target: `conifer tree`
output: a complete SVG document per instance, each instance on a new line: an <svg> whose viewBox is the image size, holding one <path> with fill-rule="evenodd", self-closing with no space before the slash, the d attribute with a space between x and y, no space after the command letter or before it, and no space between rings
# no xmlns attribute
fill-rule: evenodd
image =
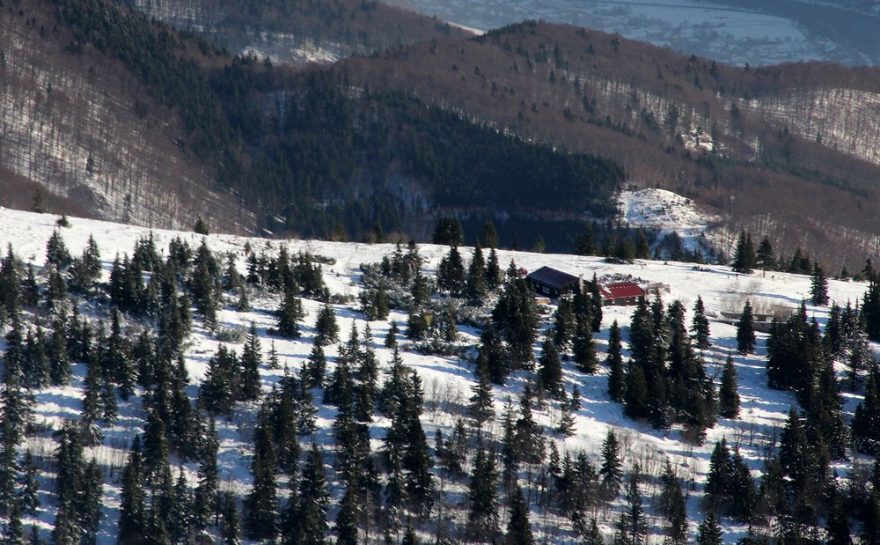
<svg viewBox="0 0 880 545"><path fill-rule="evenodd" d="M118 545L138 545L145 542L147 529L146 498L142 485L143 473L140 442L140 438L136 436L132 443L127 463L123 471L117 539Z"/></svg>
<svg viewBox="0 0 880 545"><path fill-rule="evenodd" d="M624 390L624 413L631 418L644 418L649 416L649 411L648 388L644 372L634 361L630 361L629 368L626 374L626 382Z"/></svg>
<svg viewBox="0 0 880 545"><path fill-rule="evenodd" d="M574 427L575 423L574 416L576 409L573 408L571 399L563 399L560 404L560 419L556 430L565 437L570 437L574 432Z"/></svg>
<svg viewBox="0 0 880 545"><path fill-rule="evenodd" d="M760 243L756 255L756 264L764 271L771 270L775 270L777 265L773 249L768 237L765 236Z"/></svg>
<svg viewBox="0 0 880 545"><path fill-rule="evenodd" d="M299 493L299 507L297 511L297 530L296 535L303 545L324 545L328 526L326 519L329 500L322 456L316 444L312 443L311 448L307 454L303 469L303 476L300 482Z"/></svg>
<svg viewBox="0 0 880 545"><path fill-rule="evenodd" d="M502 281L502 272L500 268L499 262L495 248L495 246L490 246L490 253L487 261L485 278L486 277L487 288L491 291L498 288Z"/></svg>
<svg viewBox="0 0 880 545"><path fill-rule="evenodd" d="M360 506L358 500L358 494L353 488L352 483L348 483L344 494L340 502L340 507L337 515L335 528L337 545L358 545L358 526L357 521L360 514Z"/></svg>
<svg viewBox="0 0 880 545"><path fill-rule="evenodd" d="M452 295L457 296L463 293L466 285L465 271L460 253L458 249L457 245L452 245L447 255L441 261L438 267L437 284L440 289Z"/></svg>
<svg viewBox="0 0 880 545"><path fill-rule="evenodd" d="M30 448L26 452L22 468L23 474L23 482L20 487L18 501L22 514L35 515L40 505L39 496L39 486L37 480L37 470Z"/></svg>
<svg viewBox="0 0 880 545"><path fill-rule="evenodd" d="M198 483L195 493L193 506L194 514L194 525L196 529L205 529L212 515L218 513L218 491L219 471L217 459L217 455L219 448L219 442L216 431L213 417L208 416L208 424L198 457L198 466L197 473Z"/></svg>
<svg viewBox="0 0 880 545"><path fill-rule="evenodd" d="M506 356L506 351L498 334L494 326L490 322L481 333L476 366L477 373L485 373L490 381L495 384L503 385L505 382L510 371L510 364Z"/></svg>
<svg viewBox="0 0 880 545"><path fill-rule="evenodd" d="M385 338L384 345L387 349L396 348L397 344L397 338L399 334L399 329L397 325L396 321L392 320L390 324L388 332Z"/></svg>
<svg viewBox="0 0 880 545"><path fill-rule="evenodd" d="M853 543L849 518L845 509L844 502L839 493L835 485L832 485L828 500L828 506L829 510L826 520L825 529L827 536L827 545L852 545Z"/></svg>
<svg viewBox="0 0 880 545"><path fill-rule="evenodd" d="M732 357L728 356L723 369L721 379L721 383L719 391L719 413L722 417L734 419L739 416L740 400L738 392L737 377Z"/></svg>
<svg viewBox="0 0 880 545"><path fill-rule="evenodd" d="M752 310L751 301L746 301L741 317L737 324L737 330L736 334L737 344L737 349L740 354L750 354L754 352L755 348L755 335L753 323Z"/></svg>
<svg viewBox="0 0 880 545"><path fill-rule="evenodd" d="M636 464L628 479L625 494L625 507L620 519L618 531L624 543L632 544L634 545L644 543L647 536L647 523L640 491L640 477L638 464Z"/></svg>
<svg viewBox="0 0 880 545"><path fill-rule="evenodd" d="M708 318L706 317L704 304L701 297L698 298L694 308L694 315L692 321L691 331L694 335L695 347L702 350L708 349L711 345L709 337L710 331Z"/></svg>
<svg viewBox="0 0 880 545"><path fill-rule="evenodd" d="M596 353L592 333L591 322L588 317L590 315L579 315L575 329L574 337L572 342L573 346L574 360L580 370L585 373L592 374L596 372Z"/></svg>
<svg viewBox="0 0 880 545"><path fill-rule="evenodd" d="M467 523L467 531L469 538L478 541L490 541L497 535L499 529L498 510L498 477L494 454L486 451L481 441L477 447L469 487L469 507Z"/></svg>
<svg viewBox="0 0 880 545"><path fill-rule="evenodd" d="M735 272L746 274L751 273L757 261L754 245L750 235L744 231L741 231L736 247L732 267Z"/></svg>
<svg viewBox="0 0 880 545"><path fill-rule="evenodd" d="M277 370L281 368L279 357L275 345L275 341L271 340L269 355L267 365L268 369Z"/></svg>
<svg viewBox="0 0 880 545"><path fill-rule="evenodd" d="M562 370L560 357L556 345L552 339L548 337L544 342L542 346L542 352L539 361L539 375L541 387L552 397L559 398L564 392L562 385Z"/></svg>
<svg viewBox="0 0 880 545"><path fill-rule="evenodd" d="M72 260L69 252L59 231L55 230L48 241L46 249L46 264L53 266L59 270L65 270L70 264Z"/></svg>
<svg viewBox="0 0 880 545"><path fill-rule="evenodd" d="M561 297L554 316L553 339L558 348L563 352L567 350L571 340L574 335L575 325L575 317L570 298L566 297Z"/></svg>
<svg viewBox="0 0 880 545"><path fill-rule="evenodd" d="M485 263L483 257L482 249L479 244L474 249L472 260L468 268L465 291L469 303L473 306L481 306L484 298L489 289L486 278Z"/></svg>
<svg viewBox="0 0 880 545"><path fill-rule="evenodd" d="M274 538L277 531L277 501L275 479L276 456L272 425L268 410L264 407L260 412L259 423L255 432L254 449L254 455L251 465L251 472L254 477L254 485L245 502L245 511L244 526L247 534L251 539L262 540Z"/></svg>
<svg viewBox="0 0 880 545"><path fill-rule="evenodd" d="M508 545L533 545L534 541L529 520L529 510L522 492L521 488L517 486L512 497L510 511L510 519L507 531L507 541Z"/></svg>
<svg viewBox="0 0 880 545"><path fill-rule="evenodd" d="M316 342L313 345L302 378L305 382L308 388L315 388L323 386L327 363L324 351L320 344Z"/></svg>
<svg viewBox="0 0 880 545"><path fill-rule="evenodd" d="M261 386L260 375L260 367L262 363L261 350L261 344L255 325L252 321L248 333L239 361L242 369L241 374L241 397L245 400L257 400L260 395Z"/></svg>
<svg viewBox="0 0 880 545"><path fill-rule="evenodd" d="M491 384L489 380L487 369L477 373L477 383L471 387L472 395L470 399L469 412L470 416L474 419L479 427L494 417L494 403Z"/></svg>
<svg viewBox="0 0 880 545"><path fill-rule="evenodd" d="M237 509L235 497L230 491L223 494L223 502L222 515L220 527L220 536L223 540L224 545L240 545L240 530L238 509Z"/></svg>
<svg viewBox="0 0 880 545"><path fill-rule="evenodd" d="M723 541L721 528L714 512L710 511L702 523L699 525L697 538L696 540L698 545L722 545Z"/></svg>
<svg viewBox="0 0 880 545"><path fill-rule="evenodd" d="M277 313L278 323L277 328L278 334L286 338L295 339L300 336L299 321L304 317L301 302L297 296L298 288L294 285L293 287L284 290L283 301Z"/></svg>
<svg viewBox="0 0 880 545"><path fill-rule="evenodd" d="M616 436L610 427L602 446L602 463L599 473L600 481L600 490L602 498L606 501L610 501L617 497L623 477L622 462L620 457L619 446Z"/></svg>
<svg viewBox="0 0 880 545"><path fill-rule="evenodd" d="M612 400L619 402L623 402L626 381L625 370L624 372L621 342L621 335L617 320L612 323L609 331L608 352L607 351L606 363L609 369L608 388L608 393Z"/></svg>
<svg viewBox="0 0 880 545"><path fill-rule="evenodd" d="M327 300L324 304L319 312L317 319L315 328L316 332L314 343L321 346L326 346L338 342L339 327L336 321L335 311Z"/></svg>
<svg viewBox="0 0 880 545"><path fill-rule="evenodd" d="M82 422L88 436L90 446L99 443L103 437L98 426L98 422L101 418L103 413L101 399L101 395L99 379L99 370L97 364L92 364L88 366L86 377L82 403Z"/></svg>
<svg viewBox="0 0 880 545"><path fill-rule="evenodd" d="M519 461L528 464L537 464L542 462L545 454L545 447L544 437L540 426L534 419L532 412L532 391L527 383L520 398L520 413L514 425L515 437L515 447Z"/></svg>
<svg viewBox="0 0 880 545"><path fill-rule="evenodd" d="M3 529L2 538L3 545L24 545L24 539L20 508L15 502L10 507L7 514L8 520Z"/></svg>
<svg viewBox="0 0 880 545"><path fill-rule="evenodd" d="M876 370L869 374L866 385L864 399L856 408L852 424L852 433L856 449L860 452L872 454L880 453L880 395L877 384L877 374Z"/></svg>
<svg viewBox="0 0 880 545"><path fill-rule="evenodd" d="M660 502L661 511L668 523L668 536L671 545L684 545L687 541L687 531L688 525L686 507L681 485L678 478L674 473L669 459L667 459L664 467L664 471L661 477L662 487Z"/></svg>
<svg viewBox="0 0 880 545"><path fill-rule="evenodd" d="M731 499L733 474L733 465L725 437L716 443L710 458L710 467L705 489L707 506L712 512L722 509L726 509Z"/></svg>
<svg viewBox="0 0 880 545"><path fill-rule="evenodd" d="M828 279L823 269L818 263L814 263L812 268L811 281L811 290L810 288L811 301L814 305L821 306L827 305L829 301L828 292Z"/></svg>
<svg viewBox="0 0 880 545"><path fill-rule="evenodd" d="M594 274L588 286L590 309L590 319L592 327L592 331L596 333L600 331L603 317L603 300L599 282L595 273Z"/></svg>

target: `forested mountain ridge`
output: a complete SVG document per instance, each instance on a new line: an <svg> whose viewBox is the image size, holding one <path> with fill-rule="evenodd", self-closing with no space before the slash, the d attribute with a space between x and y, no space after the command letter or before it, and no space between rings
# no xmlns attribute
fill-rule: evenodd
<svg viewBox="0 0 880 545"><path fill-rule="evenodd" d="M463 41L426 42L366 59L348 59L331 68L372 89L406 89L427 102L533 141L547 142L568 151L586 151L618 161L625 168L629 185L667 188L715 207L734 222L768 234L784 246L799 244L817 247L823 259L856 262L877 249L878 218L870 211L878 204L875 180L880 166L876 152L880 138L880 121L873 106L880 97L880 69L852 69L824 63L803 63L757 68L739 68L594 31L540 22L526 22ZM849 239L846 247L829 243L840 236Z"/></svg>
<svg viewBox="0 0 880 545"><path fill-rule="evenodd" d="M421 17L413 28L422 29L427 40L329 64L291 67L250 56L234 58L190 33L179 33L121 3L107 0L56 0L44 3L22 0L4 6L4 83L4 131L10 135L0 151L6 187L43 183L71 210L149 225L187 225L201 215L220 230L290 232L308 236L363 239L395 230L425 240L439 215L459 216L471 239L486 219L497 220L506 244L571 249L586 219L603 222L614 217L613 192L625 186L666 188L715 208L729 226L768 236L788 255L800 246L824 262L857 265L879 248L876 189L878 121L872 107L878 96L878 71L814 63L752 69L730 67L613 36L562 25L526 22L473 38ZM345 54L414 40L422 31L404 30L410 18L372 4L301 2L282 6L332 33L365 38ZM283 24L282 8L270 2L240 12L240 25ZM179 4L152 3L141 7L175 14ZM374 43L351 28L378 28ZM335 27L333 13L350 14ZM54 103L75 105L68 114ZM20 194L12 205L28 206Z"/></svg>
<svg viewBox="0 0 880 545"><path fill-rule="evenodd" d="M3 19L30 40L45 40L64 61L93 56L122 70L137 90L127 95L131 108L144 115L145 123L132 122L127 126L135 132L158 117L169 117L167 141L185 160L164 162L165 168L180 163L214 181L213 187L238 205L247 218L256 215L256 226L313 236L362 237L371 230L404 231L425 238L439 209L472 209L485 218L498 213L562 215L578 219L587 211L602 219L613 214L610 195L622 184L622 171L615 163L582 154L559 153L544 145L533 145L422 103L406 93L356 90L332 73L310 70L303 73L248 57L231 59L200 40L180 36L166 27L113 2L97 0L60 0L48 4L22 3L15 17ZM155 183L189 185L170 169L154 175ZM237 218L218 207L204 213L226 230L229 218ZM9 122L27 151L31 126ZM30 25L32 11L48 19L44 24ZM153 99L155 110L139 99L141 93ZM68 143L85 147L87 143L74 138ZM24 48L11 51L25 56Z"/></svg>
<svg viewBox="0 0 880 545"><path fill-rule="evenodd" d="M269 56L275 63L298 63L311 61L330 62L356 54L369 54L375 51L426 40L467 35L464 31L439 20L388 6L374 0L334 0L330 1L300 0L293 1L269 0L256 1L238 0L126 0L135 8L178 29L195 33L224 47L234 54L253 52L261 56Z"/></svg>

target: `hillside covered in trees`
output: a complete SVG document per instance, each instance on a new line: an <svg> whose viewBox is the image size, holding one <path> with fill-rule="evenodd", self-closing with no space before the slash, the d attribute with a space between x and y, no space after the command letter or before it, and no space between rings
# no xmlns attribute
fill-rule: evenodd
<svg viewBox="0 0 880 545"><path fill-rule="evenodd" d="M230 543L607 543L833 543L872 542L877 522L878 366L874 356L880 336L880 283L869 262L862 282L830 280L816 267L809 275L759 271L768 255L743 235L731 267L642 260L635 264L610 264L598 258L528 253L459 245L375 244L274 240L166 231L0 209L0 243L9 246L0 265L2 348L0 495L4 540L17 543L185 543L197 540ZM553 302L535 299L524 274L545 264L584 276L584 288ZM626 278L669 287L633 306L604 306L600 285Z"/></svg>

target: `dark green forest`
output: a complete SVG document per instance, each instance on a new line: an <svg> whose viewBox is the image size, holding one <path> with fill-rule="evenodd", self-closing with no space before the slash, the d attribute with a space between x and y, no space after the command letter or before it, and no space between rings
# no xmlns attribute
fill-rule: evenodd
<svg viewBox="0 0 880 545"><path fill-rule="evenodd" d="M198 160L215 169L218 185L237 194L262 219L261 226L275 233L294 233L304 236L361 239L374 232L401 232L421 239L440 212L480 221L500 216L539 220L549 232L559 232L555 219L607 218L615 211L609 197L624 179L623 169L614 162L584 154L565 154L546 146L524 142L462 116L426 105L416 97L353 87L343 73L317 68L296 72L250 57L232 57L197 38L183 37L115 3L104 0L56 0L58 23L73 32L66 49L73 56L91 46L123 63L142 82L155 102L178 113L186 128L186 140L179 142ZM560 236L558 245L567 245L580 225ZM522 232L523 240L535 239L535 229ZM139 104L145 116L154 112Z"/></svg>

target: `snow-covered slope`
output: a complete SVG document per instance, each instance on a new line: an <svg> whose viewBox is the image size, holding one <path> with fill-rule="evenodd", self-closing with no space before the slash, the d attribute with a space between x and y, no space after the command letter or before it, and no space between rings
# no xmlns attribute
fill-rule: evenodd
<svg viewBox="0 0 880 545"><path fill-rule="evenodd" d="M567 440L556 436L560 451L585 451L596 462L608 427L617 430L625 447L627 466L637 460L645 471L656 470L668 458L692 488L687 495L690 520L702 520L699 501L713 443L723 437L738 445L756 476L761 468L762 450L795 401L793 395L767 388L762 337L757 356L735 356L743 408L738 420L720 419L701 447L683 442L679 430L659 431L625 417L621 406L607 398L607 370L603 365L595 376L584 375L566 363L564 376L568 388L576 383L584 399L576 418L576 433ZM704 299L709 316L740 308L746 297L767 306L795 307L807 296L811 283L809 277L777 273L749 276L736 275L727 267L641 261L631 265L605 264L601 258L498 251L502 267L512 260L529 271L545 265L586 277L611 275L632 276L643 282L660 282L670 287L663 297L668 303L677 298L690 310L699 295ZM360 264L375 263L394 251L394 245L294 240L269 240L212 234L206 239L213 253L233 252L244 269L244 246L273 253L284 243L293 254L304 250L336 261L323 267L324 280L332 293L353 296L359 293ZM456 408L467 402L474 380L470 363L461 359L426 355L404 350L404 361L421 375L427 400L423 423L430 438L437 427L447 432L455 422ZM313 325L321 303L303 299L305 314L303 338L293 341L273 337L268 331L275 325L277 298L266 295L252 301L252 311L244 313L225 308L217 317L222 328L245 330L252 321L260 331L264 353L273 341L283 364L297 370L306 362L314 335ZM254 407L241 407L231 420L218 420L222 489L244 494L250 485L248 442L244 441L253 425ZM709 220L672 194L651 190L622 196L627 221L662 228L702 228ZM0 209L0 248L12 244L19 257L41 266L44 260L46 242L56 228L56 216ZM79 254L92 234L99 245L106 273L115 255L131 251L136 241L148 234L147 229L98 221L70 218L71 227L59 230L73 255ZM130 438L143 426L143 414L138 397L120 404L120 419L105 434L104 445L91 450L108 467L121 467ZM53 427L79 413L84 366L75 366L76 379L70 387L46 389L38 393L37 419ZM190 340L186 361L191 381L188 393L194 397L208 360L220 343L198 325ZM335 306L343 338L354 320L360 331L369 323L382 370L387 369L391 354L381 342L390 327L387 321L367 322L355 306ZM734 327L711 319L712 347L703 353L710 376L718 376L724 359L735 351ZM102 544L114 543L119 490L119 471L107 475L110 482L104 489L106 507L100 539ZM626 340L632 307L606 307L601 332L596 338L602 362L607 342L608 326L617 319ZM570 542L569 523L552 516L532 518L534 531L555 541ZM830 298L843 304L860 298L866 287L858 283L830 281ZM317 441L329 449L333 441L331 425L335 408L319 405ZM516 374L507 386L493 389L499 416L507 399L520 392L528 378ZM194 233L153 230L156 245L163 249L178 235L195 247L204 238ZM428 272L434 272L447 247L423 244L419 248ZM553 401L535 414L540 422L552 429L560 416L558 406ZM44 495L40 519L43 529L48 529L54 518L51 499ZM378 417L372 427L373 447L379 449L388 421ZM280 379L282 371L264 368L261 373L266 391ZM598 514L607 538L612 533L615 510ZM651 528L659 544L662 524L648 500ZM53 446L49 439L31 441L36 454L49 455ZM725 540L733 543L745 530L743 526L727 525ZM807 306L809 314L824 322L828 308ZM476 343L475 330L461 330L462 343ZM642 488L646 498L654 497L658 484L649 482ZM338 349L332 345L326 350L331 368ZM406 314L394 311L389 318L404 324ZM847 411L851 414L858 398L847 397ZM194 465L186 466L187 475L194 479ZM501 433L497 422L486 431ZM547 307L544 328L553 310ZM470 249L463 250L466 263L470 257Z"/></svg>
<svg viewBox="0 0 880 545"><path fill-rule="evenodd" d="M621 221L624 225L635 228L642 228L658 231L661 236L674 232L681 237L684 245L691 251L701 248L717 247L721 240L720 219L717 215L699 207L693 200L664 189L649 188L645 189L619 192L618 205Z"/></svg>

